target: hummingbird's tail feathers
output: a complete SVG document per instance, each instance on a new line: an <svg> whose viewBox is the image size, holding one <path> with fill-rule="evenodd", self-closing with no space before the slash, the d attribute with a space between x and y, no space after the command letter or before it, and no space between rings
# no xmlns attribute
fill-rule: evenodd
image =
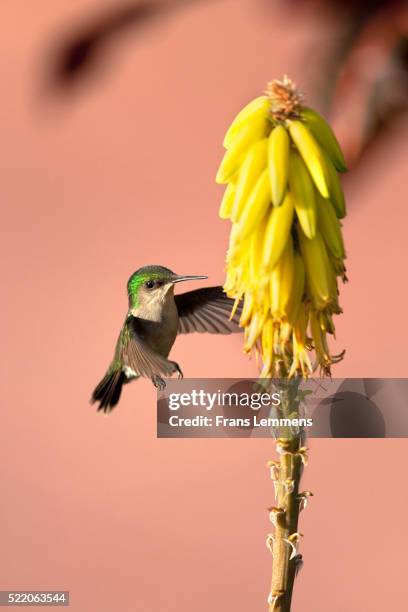
<svg viewBox="0 0 408 612"><path fill-rule="evenodd" d="M105 413L109 413L115 406L118 402L120 398L123 384L127 381L125 373L120 368L115 370L108 370L108 371L99 383L92 394L91 403L99 402L98 411L102 410Z"/></svg>
<svg viewBox="0 0 408 612"><path fill-rule="evenodd" d="M220 285L215 287L207 287L174 296L179 316L179 326L178 333L184 333L201 332L227 334L244 331L238 326L242 308L241 304L238 305L232 317L231 316L234 304L234 300L228 297Z"/></svg>

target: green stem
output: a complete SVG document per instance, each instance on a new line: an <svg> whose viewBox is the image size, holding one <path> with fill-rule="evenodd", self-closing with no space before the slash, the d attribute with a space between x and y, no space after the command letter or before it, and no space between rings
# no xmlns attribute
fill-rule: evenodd
<svg viewBox="0 0 408 612"><path fill-rule="evenodd" d="M295 549L301 536L298 532L298 523L300 508L299 486L305 458L305 451L303 445L303 437L301 433L295 433L289 428L285 428L284 434L276 440L277 450L280 455L280 459L275 475L275 487L276 491L275 506L270 509L270 516L275 528L273 542L273 564L271 588L269 602L269 612L290 612L291 602L296 569L299 558ZM281 389L281 404L280 409L282 418L297 418L299 411L299 402L296 397L300 380L286 381Z"/></svg>

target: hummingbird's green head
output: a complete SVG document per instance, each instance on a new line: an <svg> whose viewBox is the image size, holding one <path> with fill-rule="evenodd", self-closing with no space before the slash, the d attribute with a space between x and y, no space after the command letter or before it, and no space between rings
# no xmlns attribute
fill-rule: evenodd
<svg viewBox="0 0 408 612"><path fill-rule="evenodd" d="M147 306L151 303L159 301L164 301L168 295L173 293L174 284L182 281L208 278L205 276L197 276L177 275L169 269L158 265L149 265L138 269L128 280L127 286L130 308L138 308L141 306Z"/></svg>

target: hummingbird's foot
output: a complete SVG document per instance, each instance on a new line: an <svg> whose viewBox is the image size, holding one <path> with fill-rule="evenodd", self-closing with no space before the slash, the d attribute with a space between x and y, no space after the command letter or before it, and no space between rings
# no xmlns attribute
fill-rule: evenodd
<svg viewBox="0 0 408 612"><path fill-rule="evenodd" d="M151 380L152 380L153 384L159 391L163 391L165 389L166 385L165 381L160 377L160 376L157 375L153 376Z"/></svg>
<svg viewBox="0 0 408 612"><path fill-rule="evenodd" d="M177 363L178 362L172 362L174 366L174 371L177 372L178 376L177 375L178 379L182 379L183 377L183 373L180 367Z"/></svg>

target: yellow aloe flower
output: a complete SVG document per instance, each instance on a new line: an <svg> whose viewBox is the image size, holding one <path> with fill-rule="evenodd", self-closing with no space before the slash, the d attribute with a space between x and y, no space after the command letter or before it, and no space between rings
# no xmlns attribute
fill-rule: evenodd
<svg viewBox="0 0 408 612"><path fill-rule="evenodd" d="M275 377L310 376L318 367L324 375L330 373L330 365L343 357L330 355L327 335L335 333L332 315L341 313L338 298L338 277L346 280L344 263L345 253L340 221L345 215L345 204L338 173L346 171L346 165L339 145L330 127L320 115L303 104L303 98L292 81L285 76L283 80L270 82L264 95L252 100L234 119L224 138L225 153L217 174L217 182L227 185L220 209L220 218L231 220L232 226L226 261L226 277L224 288L228 295L235 299L235 309L243 299L240 324L244 329L244 352L259 354L262 360L261 377L270 378Z"/></svg>

